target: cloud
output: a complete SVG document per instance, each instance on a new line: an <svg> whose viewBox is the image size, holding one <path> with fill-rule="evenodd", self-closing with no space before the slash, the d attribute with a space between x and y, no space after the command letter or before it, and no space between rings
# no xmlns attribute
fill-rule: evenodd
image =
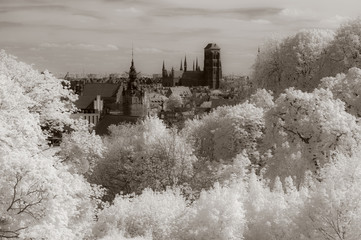
<svg viewBox="0 0 361 240"><path fill-rule="evenodd" d="M270 8L259 7L255 8L243 8L221 9L216 9L194 8L165 8L154 10L153 13L156 16L163 17L186 16L220 16L245 19L255 19L269 16L273 16L278 14L283 10L280 8Z"/></svg>
<svg viewBox="0 0 361 240"><path fill-rule="evenodd" d="M137 8L133 7L129 7L129 8L116 9L116 13L117 12L121 14L139 14L143 13L143 11Z"/></svg>
<svg viewBox="0 0 361 240"><path fill-rule="evenodd" d="M77 44L68 43L64 44L52 43L42 43L38 46L41 48L52 48L71 49L77 50L96 51L116 51L120 49L116 46L111 44L103 45L99 45L83 43Z"/></svg>
<svg viewBox="0 0 361 240"><path fill-rule="evenodd" d="M271 24L271 21L263 19L254 19L256 20L251 20L251 22L259 24Z"/></svg>
<svg viewBox="0 0 361 240"><path fill-rule="evenodd" d="M149 53L151 54L160 53L164 52L160 49L156 48L136 48L134 49L135 53L144 53L149 54Z"/></svg>
<svg viewBox="0 0 361 240"><path fill-rule="evenodd" d="M25 26L21 23L6 21L0 21L0 28L13 27L20 27Z"/></svg>
<svg viewBox="0 0 361 240"><path fill-rule="evenodd" d="M96 19L105 19L101 15L95 11L80 9L64 5L56 4L38 4L40 5L36 5L6 6L2 6L1 13L11 13L26 12L27 14L33 12L34 14L38 14L39 12L44 14L56 12L63 14L68 14L81 16L90 17Z"/></svg>
<svg viewBox="0 0 361 240"><path fill-rule="evenodd" d="M279 14L282 16L293 17L298 17L306 15L306 13L307 12L296 9L292 9L287 8L283 9Z"/></svg>
<svg viewBox="0 0 361 240"><path fill-rule="evenodd" d="M351 19L350 17L340 16L341 15L336 15L332 17L327 19L321 20L321 24L324 24L331 27L337 27L343 22L345 22Z"/></svg>

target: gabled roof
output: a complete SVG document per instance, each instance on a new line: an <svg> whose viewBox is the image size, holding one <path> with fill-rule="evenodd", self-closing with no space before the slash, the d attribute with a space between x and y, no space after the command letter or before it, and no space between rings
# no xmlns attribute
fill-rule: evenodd
<svg viewBox="0 0 361 240"><path fill-rule="evenodd" d="M178 86L176 87L170 87L169 90L171 92L167 93L167 95L168 97L173 94L175 94L181 96L191 96L192 94L192 93L189 87L183 86Z"/></svg>
<svg viewBox="0 0 361 240"><path fill-rule="evenodd" d="M215 43L208 43L208 45L204 48L207 49L213 49L220 50L220 47Z"/></svg>
<svg viewBox="0 0 361 240"><path fill-rule="evenodd" d="M93 101L94 101L96 97L90 96L79 96L78 100L74 102L75 106L79 109L86 109L91 105L93 105Z"/></svg>
<svg viewBox="0 0 361 240"><path fill-rule="evenodd" d="M96 98L97 95L100 95L102 98L107 97L111 97L116 96L116 94L121 84L103 83L88 83L90 84L85 84L84 87L82 94L82 96L91 96L95 98Z"/></svg>
<svg viewBox="0 0 361 240"><path fill-rule="evenodd" d="M195 80L202 79L204 75L204 72L202 71L186 71L188 72L184 72L182 78L185 79L193 79Z"/></svg>

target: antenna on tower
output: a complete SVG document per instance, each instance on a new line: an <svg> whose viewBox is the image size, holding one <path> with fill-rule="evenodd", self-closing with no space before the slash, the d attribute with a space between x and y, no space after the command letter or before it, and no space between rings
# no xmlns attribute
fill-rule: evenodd
<svg viewBox="0 0 361 240"><path fill-rule="evenodd" d="M132 58L131 65L134 66L134 58L133 45L133 41L132 44Z"/></svg>

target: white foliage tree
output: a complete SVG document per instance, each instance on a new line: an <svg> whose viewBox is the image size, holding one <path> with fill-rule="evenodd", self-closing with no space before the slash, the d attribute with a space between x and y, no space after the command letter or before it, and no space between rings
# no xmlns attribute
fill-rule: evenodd
<svg viewBox="0 0 361 240"><path fill-rule="evenodd" d="M40 125L45 132L45 133L50 134L54 131L62 131L65 124L66 125L70 125L72 121L69 116L74 110L73 102L76 100L77 96L70 91L67 86L68 82L64 80L57 79L47 71L41 74L25 63L17 61L15 57L6 54L2 49L0 52L0 70L1 74L15 82L21 87L22 94L31 100L28 105L28 110L34 115L38 115L40 121Z"/></svg>
<svg viewBox="0 0 361 240"><path fill-rule="evenodd" d="M309 196L305 204L304 209L300 212L297 223L299 232L304 239L322 239L355 240L361 238L361 231L360 227L361 221L361 193L359 187L361 183L361 168L360 153L358 149L351 155L337 152L330 162L321 170L320 177L321 181L314 181L309 190Z"/></svg>
<svg viewBox="0 0 361 240"><path fill-rule="evenodd" d="M165 190L167 186L173 186L185 183L193 174L193 165L197 160L193 153L193 150L183 137L179 135L175 129L167 129L161 120L157 118L148 118L143 121L135 125L128 124L110 127L111 134L105 141L105 145L108 149L104 155L104 159L100 161L95 170L92 178L95 182L100 184L109 189L109 194L113 196L121 192L128 193L134 192L139 193L144 189L149 187L155 190Z"/></svg>
<svg viewBox="0 0 361 240"><path fill-rule="evenodd" d="M361 29L360 31L361 23L361 18L357 18L346 22L341 25L336 31L335 37L330 46L326 48L325 53L323 59L324 67L324 71L322 74L323 77L328 76L333 76L339 73L345 73L349 69L353 67L361 67Z"/></svg>
<svg viewBox="0 0 361 240"><path fill-rule="evenodd" d="M289 176L296 177L299 184L305 172L309 170L316 173L327 162L334 150L339 150L347 154L360 143L360 126L356 123L356 118L345 111L344 103L342 101L333 99L333 95L330 91L323 89L316 89L311 93L306 93L288 88L275 102L275 107L266 113L266 129L265 142L273 152L273 156L268 159L268 174L273 180L277 175L283 178Z"/></svg>
<svg viewBox="0 0 361 240"><path fill-rule="evenodd" d="M302 30L292 36L279 40L270 40L263 46L258 54L255 62L253 68L252 80L257 87L273 91L276 97L285 89L291 87L305 91L311 91L318 86L321 73L324 67L323 58L325 50L331 43L334 37L334 32L327 30L314 29L312 30Z"/></svg>
<svg viewBox="0 0 361 240"><path fill-rule="evenodd" d="M90 236L96 207L98 203L96 199L101 195L101 191L87 183L83 177L76 174L69 173L58 158L53 156L51 152L47 151L46 136L41 129L45 114L49 116L45 109L39 106L38 111L33 111L42 97L35 94L36 90L29 86L33 86L32 80L37 81L40 74L36 75L35 71L25 64L17 63L13 58L9 58L1 51L0 64L0 82L1 86L0 95L0 194L0 238L41 239L77 239ZM62 115L61 110L64 106L62 102L55 99L59 95L55 95L52 103L54 108L59 110L62 117L56 118L63 123L71 120L66 118L67 114ZM53 127L60 127L56 123ZM25 74L27 78L20 77ZM55 103L59 103L58 109Z"/></svg>
<svg viewBox="0 0 361 240"><path fill-rule="evenodd" d="M103 156L104 146L101 137L96 135L94 131L90 132L87 120L77 120L73 125L73 130L69 133L63 134L62 140L58 154L61 158L63 162L69 166L69 170L76 173L83 174L87 173L90 174L97 163Z"/></svg>
<svg viewBox="0 0 361 240"><path fill-rule="evenodd" d="M234 106L228 106L220 107L215 110L201 119L186 122L183 132L193 144L195 148L198 157L205 158L209 161L221 161L219 160L229 161L238 154L245 150L251 155L256 155L257 147L258 143L262 137L262 130L264 126L263 115L263 110L249 103L245 103Z"/></svg>
<svg viewBox="0 0 361 240"><path fill-rule="evenodd" d="M328 77L321 79L320 87L323 88L328 89L332 92L334 97L339 99L343 101L346 105L346 111L355 116L361 117L361 70L355 67L348 70L347 74L338 74L334 77Z"/></svg>

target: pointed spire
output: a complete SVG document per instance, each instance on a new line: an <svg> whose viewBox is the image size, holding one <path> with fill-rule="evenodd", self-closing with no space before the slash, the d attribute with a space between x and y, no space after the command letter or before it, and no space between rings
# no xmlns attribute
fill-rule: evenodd
<svg viewBox="0 0 361 240"><path fill-rule="evenodd" d="M184 64L184 71L187 71L187 62L186 57L185 55Z"/></svg>
<svg viewBox="0 0 361 240"><path fill-rule="evenodd" d="M195 63L193 59L193 71L195 71Z"/></svg>
<svg viewBox="0 0 361 240"><path fill-rule="evenodd" d="M164 72L165 68L165 63L163 59L163 64L162 69Z"/></svg>
<svg viewBox="0 0 361 240"><path fill-rule="evenodd" d="M200 70L199 69L198 60L198 56L196 59L196 71Z"/></svg>
<svg viewBox="0 0 361 240"><path fill-rule="evenodd" d="M132 58L131 65L134 66L134 58L133 45L133 41L132 44Z"/></svg>
<svg viewBox="0 0 361 240"><path fill-rule="evenodd" d="M180 71L183 71L183 67L182 58L181 60L180 67Z"/></svg>
<svg viewBox="0 0 361 240"><path fill-rule="evenodd" d="M132 58L131 65L129 73L129 77L130 81L131 82L135 81L137 77L137 73L135 68L134 65L134 59L133 46L133 42L132 45Z"/></svg>

